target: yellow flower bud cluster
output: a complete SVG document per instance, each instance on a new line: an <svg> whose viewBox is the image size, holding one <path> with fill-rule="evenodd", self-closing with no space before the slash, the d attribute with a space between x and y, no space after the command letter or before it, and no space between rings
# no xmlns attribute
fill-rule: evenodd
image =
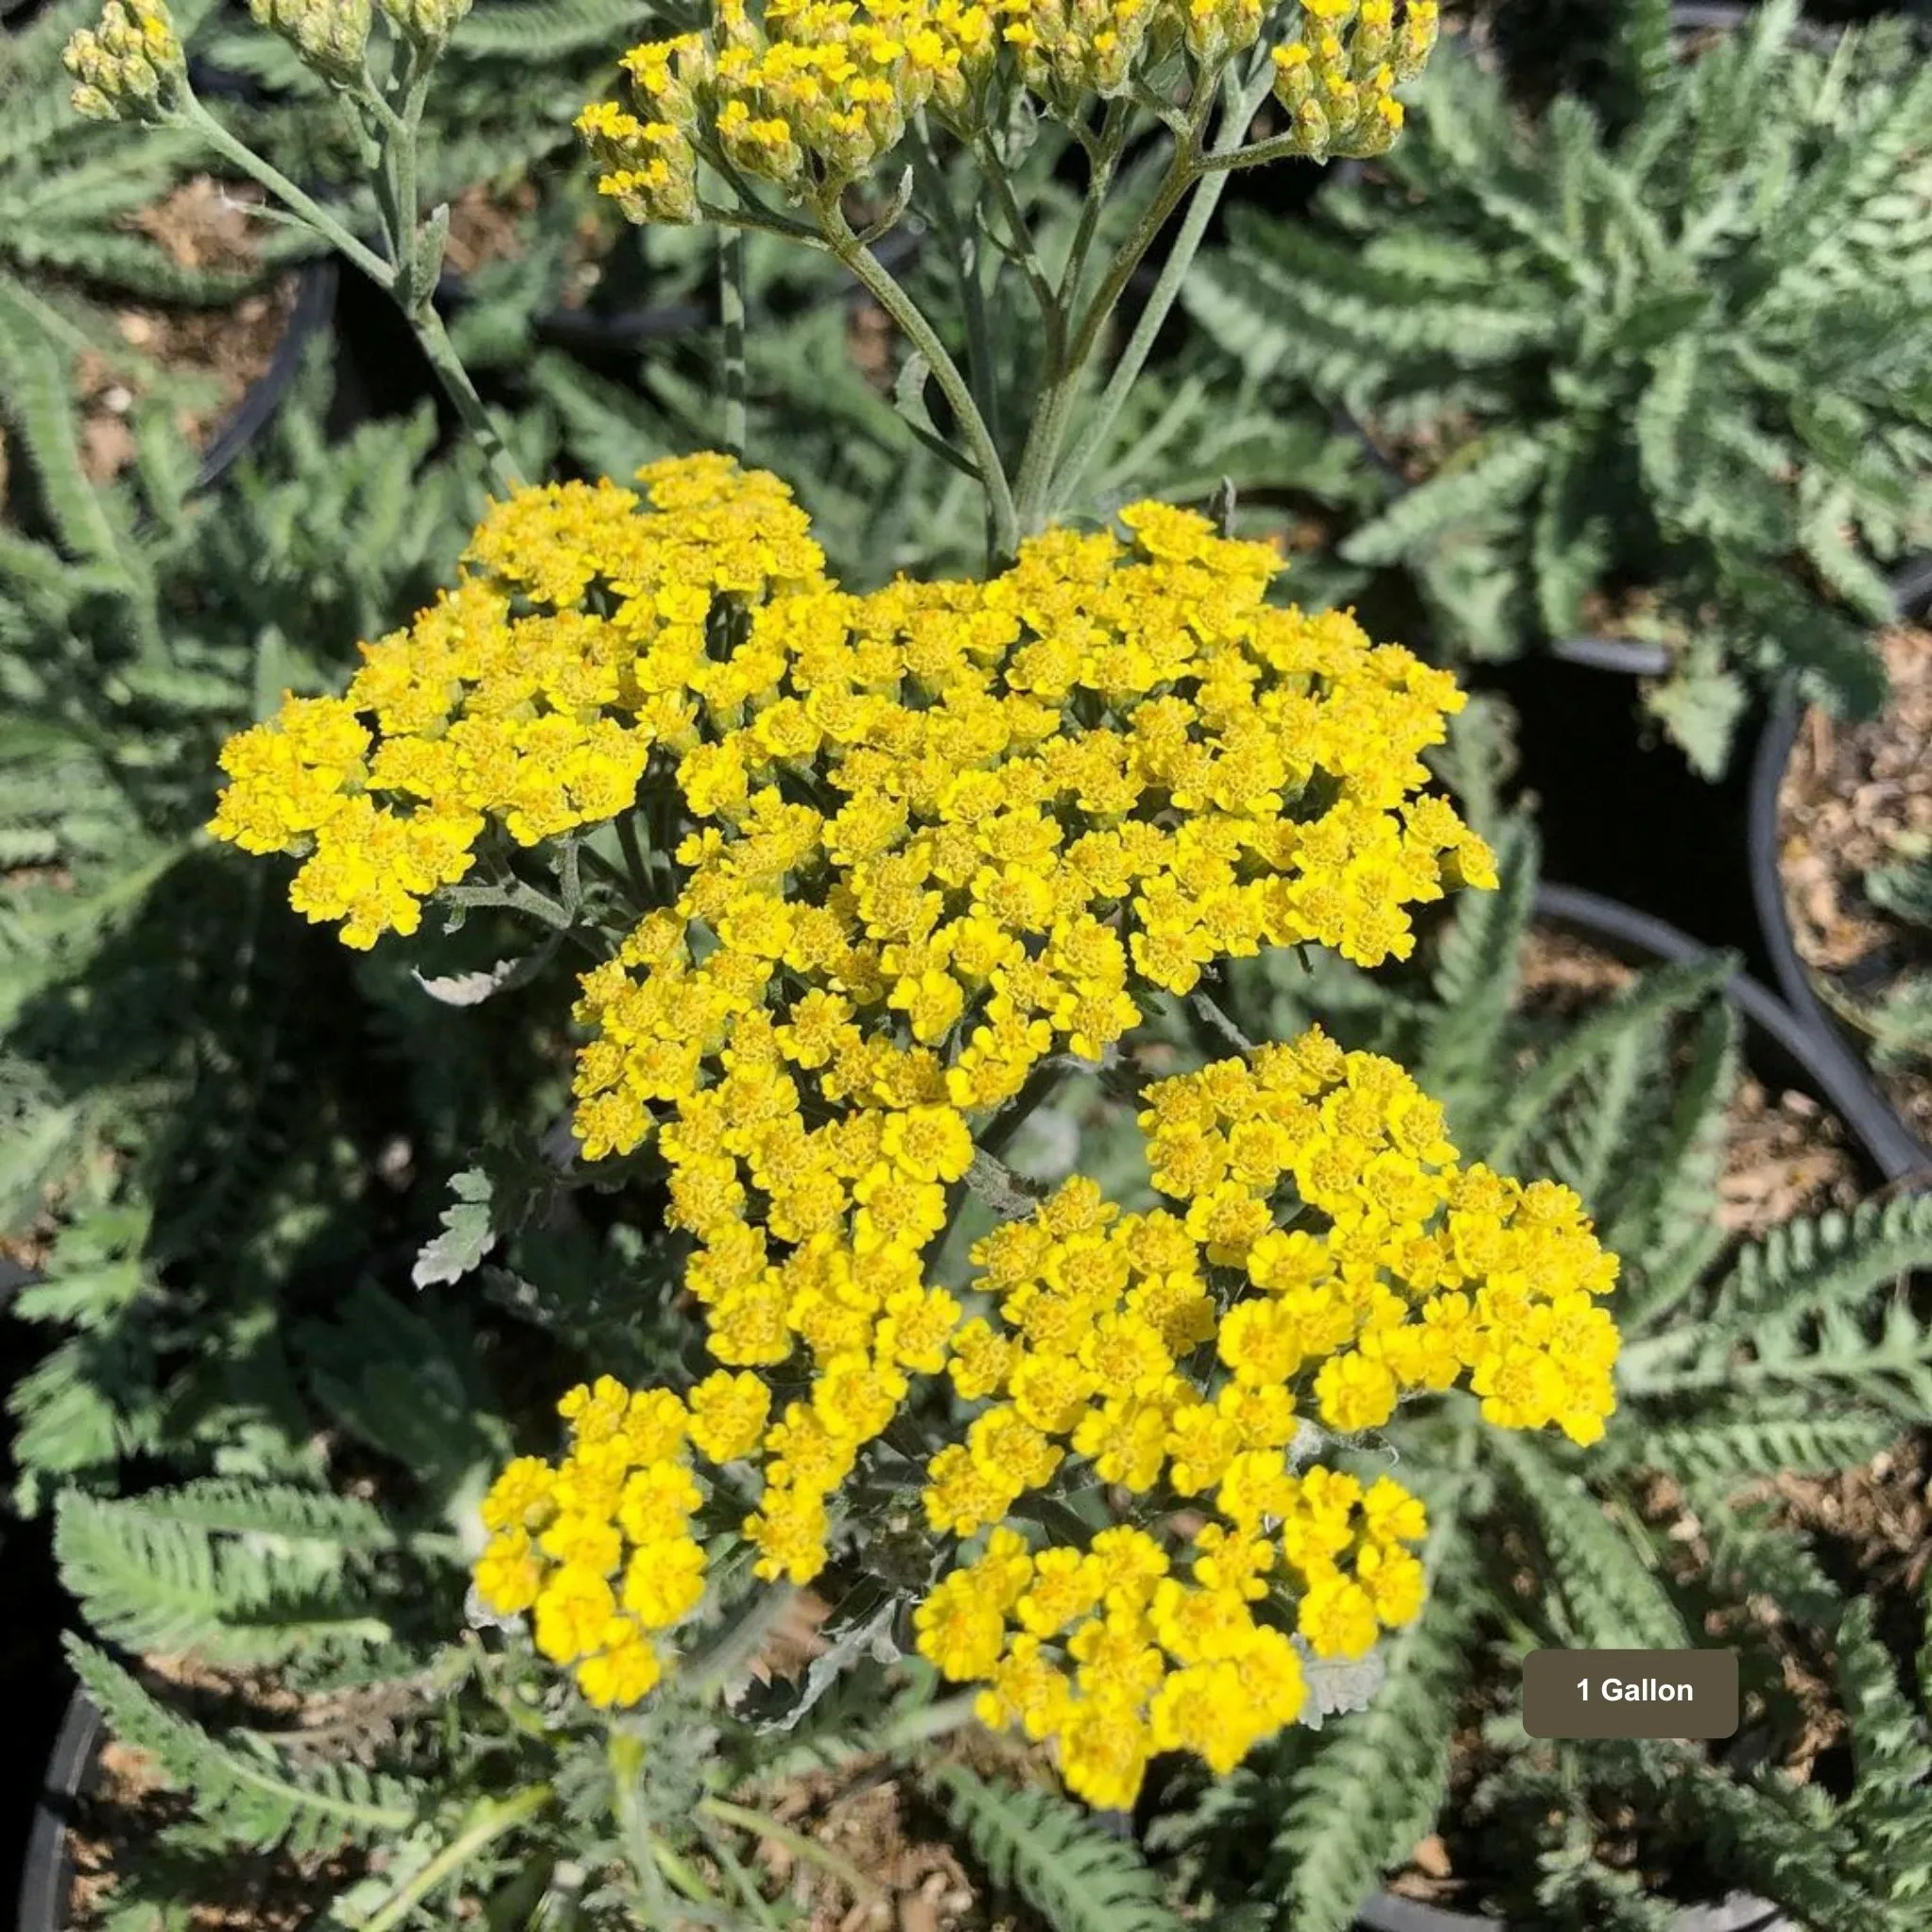
<svg viewBox="0 0 1932 1932"><path fill-rule="evenodd" d="M275 32L294 48L303 64L322 78L344 88L361 80L371 19L371 0L250 0L250 9L256 22Z"/></svg>
<svg viewBox="0 0 1932 1932"><path fill-rule="evenodd" d="M1388 151L1403 123L1404 110L1393 90L1414 78L1425 63L1440 29L1438 0L1407 0L1398 27L1392 0L1300 0L1302 14L1294 32L1273 50L1276 96L1289 113L1302 151L1316 159L1373 156Z"/></svg>
<svg viewBox="0 0 1932 1932"><path fill-rule="evenodd" d="M1029 90L1054 116L1076 123L1095 97L1114 98L1140 85L1170 90L1185 64L1192 88L1214 87L1227 60L1255 43L1263 22L1261 0L773 0L754 22L742 0L720 0L707 31L633 47L624 60L635 95L634 111L612 100L587 106L577 124L600 169L599 187L635 221L689 222L697 217L696 176L700 157L779 186L793 201L827 204L893 151L912 116L923 111L961 133L983 128L1012 88ZM1391 1L1357 0L1302 0L1308 16L1277 53L1282 93L1312 154L1382 152L1401 121L1390 89L1419 70L1436 32L1436 0L1410 0L1398 32Z"/></svg>
<svg viewBox="0 0 1932 1932"><path fill-rule="evenodd" d="M66 44L62 62L78 83L71 97L74 110L91 118L156 123L165 118L183 99L186 88L185 56L165 0L109 0L97 28L78 30Z"/></svg>
<svg viewBox="0 0 1932 1932"><path fill-rule="evenodd" d="M1310 1032L1148 1087L1142 1119L1157 1187L1186 1207L1126 1216L1080 1178L974 1247L978 1318L922 1278L920 1245L817 1243L753 1281L763 1237L747 1227L692 1263L692 1285L731 1333L681 1412L663 1389L630 1395L612 1382L566 1399L578 1437L563 1463L516 1462L492 1491L478 1593L499 1613L533 1611L536 1643L602 1702L632 1663L630 1646L701 1600L701 1561L668 1554L706 1506L713 1528L730 1527L730 1495L656 1468L688 1439L711 1461L758 1464L756 1508L737 1526L758 1550L757 1575L810 1582L827 1563L839 1490L911 1398L913 1378L945 1373L971 1417L929 1456L922 1499L927 1528L956 1559L913 1612L918 1648L950 1680L981 1683L980 1716L1055 1742L1069 1786L1098 1805L1130 1804L1152 1753L1185 1749L1224 1772L1302 1709L1304 1656L1352 1660L1419 1612L1423 1506L1388 1477L1370 1487L1321 1464L1297 1467L1292 1446L1306 1416L1346 1435L1387 1423L1401 1393L1467 1383L1498 1427L1558 1426L1587 1442L1610 1411L1616 1331L1597 1302L1617 1273L1569 1190L1459 1165L1437 1109L1397 1066ZM885 1166L905 1174L958 1171L970 1148L955 1120L914 1113L850 1115ZM1125 1520L1071 1547L1028 1530L1028 1496L1107 1484ZM797 1328L815 1359L804 1394L783 1405L744 1356L731 1296L768 1297L768 1342L752 1362L785 1364ZM686 1594L664 1597L659 1573L692 1578ZM587 1458L584 1416L595 1413L601 1450Z"/></svg>
<svg viewBox="0 0 1932 1932"><path fill-rule="evenodd" d="M999 8L1002 42L1013 50L1020 80L1061 118L1075 116L1092 97L1113 98L1127 89L1133 74L1149 62L1149 57L1172 48L1175 9L1162 0L1007 0Z"/></svg>
<svg viewBox="0 0 1932 1932"><path fill-rule="evenodd" d="M608 483L535 487L492 509L475 532L459 583L407 629L363 649L364 663L342 699L288 699L275 719L236 735L221 753L229 783L210 830L248 851L303 854L290 901L311 920L344 922L344 942L366 949L385 931L414 932L426 895L465 876L487 821L526 846L630 809L654 746L687 750L710 702L730 721L750 696L755 662L709 659L706 621L727 599L740 604L819 574L823 558L784 486L720 457L671 460L640 473L652 505Z"/></svg>

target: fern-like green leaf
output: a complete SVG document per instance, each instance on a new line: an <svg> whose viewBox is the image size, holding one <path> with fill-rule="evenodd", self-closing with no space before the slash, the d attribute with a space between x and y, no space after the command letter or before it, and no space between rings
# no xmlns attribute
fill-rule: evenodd
<svg viewBox="0 0 1932 1932"><path fill-rule="evenodd" d="M101 1500L71 1490L59 1500L54 1548L63 1581L101 1634L135 1651L190 1652L222 1665L261 1664L318 1645L366 1645L388 1640L389 1626L371 1611L342 1569L345 1542L372 1546L383 1540L380 1519L339 1499L267 1486L250 1497L240 1485L218 1485L131 1499ZM216 1541L216 1529L245 1530L245 1537Z"/></svg>
<svg viewBox="0 0 1932 1932"><path fill-rule="evenodd" d="M1466 1562L1468 1527L1449 1500L1437 1509L1427 1557L1433 1589L1421 1619L1384 1642L1387 1674L1369 1707L1325 1727L1321 1744L1281 1794L1267 1790L1266 1809L1281 1809L1272 1845L1266 1890L1283 1901L1275 1922L1283 1932L1342 1932L1385 1875L1428 1830L1447 1787L1450 1738L1458 1699L1467 1682L1477 1604L1457 1573Z"/></svg>
<svg viewBox="0 0 1932 1932"><path fill-rule="evenodd" d="M415 1822L418 1794L403 1779L349 1764L296 1769L282 1759L268 1741L254 1733L235 1732L218 1737L169 1709L103 1652L69 1635L65 1645L71 1666L117 1741L150 1757L156 1773L168 1787L192 1794L199 1822L237 1849L259 1853L284 1846L297 1857L331 1852L348 1844L382 1845Z"/></svg>
<svg viewBox="0 0 1932 1932"><path fill-rule="evenodd" d="M1183 1923L1166 1902L1160 1879L1130 1844L1107 1834L1082 1808L1050 1791L992 1785L963 1766L944 1765L931 1772L926 1782L997 1889L1014 1893L1039 1913L1052 1932L1180 1932Z"/></svg>

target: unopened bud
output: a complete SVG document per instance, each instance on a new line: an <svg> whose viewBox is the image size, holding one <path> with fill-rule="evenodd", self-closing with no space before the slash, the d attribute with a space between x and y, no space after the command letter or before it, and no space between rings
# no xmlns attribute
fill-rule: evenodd
<svg viewBox="0 0 1932 1932"><path fill-rule="evenodd" d="M1276 47L1271 55L1276 73L1273 92L1291 115L1313 95L1314 80L1308 48L1298 40Z"/></svg>
<svg viewBox="0 0 1932 1932"><path fill-rule="evenodd" d="M258 23L278 34L295 49L303 65L330 83L347 88L360 80L364 70L364 58L371 26L371 0L249 0L251 13Z"/></svg>
<svg viewBox="0 0 1932 1932"><path fill-rule="evenodd" d="M1405 83L1413 79L1421 73L1434 48L1440 27L1440 13L1437 0L1408 0L1400 30L1396 36L1391 62L1398 83Z"/></svg>
<svg viewBox="0 0 1932 1932"><path fill-rule="evenodd" d="M380 0L383 11L402 34L424 49L438 50L445 43L470 9L471 0Z"/></svg>
<svg viewBox="0 0 1932 1932"><path fill-rule="evenodd" d="M109 0L96 29L80 29L71 38L63 53L63 64L78 83L71 99L76 111L91 118L132 120L153 124L166 120L188 95L185 60L176 29L164 0Z"/></svg>
<svg viewBox="0 0 1932 1932"><path fill-rule="evenodd" d="M1363 0L1350 46L1352 76L1359 83L1388 61L1394 38L1393 0Z"/></svg>
<svg viewBox="0 0 1932 1932"><path fill-rule="evenodd" d="M1320 101L1311 97L1301 103L1293 112L1293 126L1303 154L1318 160L1327 160L1331 137L1329 120Z"/></svg>

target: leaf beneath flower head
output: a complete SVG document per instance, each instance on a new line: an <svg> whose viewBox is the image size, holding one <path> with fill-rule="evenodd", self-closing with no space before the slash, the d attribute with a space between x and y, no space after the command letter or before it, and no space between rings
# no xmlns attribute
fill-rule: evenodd
<svg viewBox="0 0 1932 1932"><path fill-rule="evenodd" d="M1387 1675L1387 1663L1379 1645L1359 1660L1321 1659L1315 1656L1303 1639L1298 1635L1291 1639L1302 1657L1303 1673L1310 1696L1299 1721L1309 1729L1319 1731L1327 1717L1366 1709L1373 1700Z"/></svg>

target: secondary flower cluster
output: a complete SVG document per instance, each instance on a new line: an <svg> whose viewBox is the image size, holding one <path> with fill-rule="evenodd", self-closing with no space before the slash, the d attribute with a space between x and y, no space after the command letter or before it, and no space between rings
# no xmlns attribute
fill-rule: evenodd
<svg viewBox="0 0 1932 1932"><path fill-rule="evenodd" d="M1219 1352L1240 1384L1268 1384L1320 1362L1312 1386L1322 1423L1347 1434L1386 1424L1403 1391L1448 1389L1467 1372L1486 1421L1510 1428L1560 1427L1579 1445L1596 1441L1613 1408L1616 1329L1596 1300L1614 1285L1618 1262L1597 1244L1578 1196L1551 1181L1522 1185L1480 1164L1459 1167L1439 1108L1393 1061L1342 1050L1316 1028L1292 1044L1272 1045L1150 1085L1141 1115L1154 1187L1186 1205L1184 1227L1214 1265L1238 1269L1265 1295L1232 1308L1220 1328ZM1314 1226L1277 1226L1284 1190Z"/></svg>
<svg viewBox="0 0 1932 1932"><path fill-rule="evenodd" d="M1288 110L1301 150L1317 161L1337 156L1366 157L1386 151L1403 124L1404 109L1392 90L1416 78L1425 64L1440 27L1437 0L1408 0L1398 26L1391 0L1301 0L1302 16L1296 29L1272 49L1276 98Z"/></svg>
<svg viewBox="0 0 1932 1932"><path fill-rule="evenodd" d="M248 851L302 854L291 903L314 921L344 921L344 942L368 948L386 931L416 931L424 897L467 874L488 821L526 847L629 809L654 748L687 751L706 721L731 722L784 663L755 648L712 656L714 621L793 583L821 582L822 555L783 484L716 456L666 460L639 473L652 505L609 483L538 486L492 508L475 532L459 583L405 629L370 647L343 699L287 699L275 719L236 735L221 753L228 785L210 830Z"/></svg>
<svg viewBox="0 0 1932 1932"><path fill-rule="evenodd" d="M1147 85L1184 60L1195 88L1213 86L1227 58L1253 44L1264 26L1262 0L770 0L755 22L741 0L721 0L709 30L635 46L625 58L636 111L611 100L588 106L577 124L602 170L599 185L634 220L678 223L698 218L698 164L705 158L776 185L792 199L827 205L898 147L912 117L923 112L966 136L990 123L992 98L1001 87L1024 87L1060 119L1078 124L1092 102ZM1386 150L1403 118L1392 90L1422 70L1438 30L1435 0L1410 0L1398 28L1390 0L1302 0L1275 53L1282 96L1310 154L1371 154Z"/></svg>
<svg viewBox="0 0 1932 1932"><path fill-rule="evenodd" d="M914 1398L914 1377L944 1374L974 1413L924 1465L920 1502L944 1572L913 1613L920 1648L948 1678L984 1683L983 1715L1056 1741L1069 1785L1098 1804L1129 1803L1151 1752L1191 1749L1223 1770L1300 1711L1302 1654L1353 1659L1421 1608L1422 1505L1387 1478L1371 1487L1293 1455L1304 1420L1348 1434L1387 1422L1401 1392L1469 1382L1491 1423L1596 1437L1611 1408L1615 1330L1597 1302L1617 1273L1568 1189L1459 1166L1436 1108L1391 1061L1341 1050L1318 1030L1147 1088L1143 1118L1157 1186L1187 1206L1125 1216L1081 1178L974 1248L975 1314L922 1278L918 1238L858 1249L817 1238L773 1268L755 1228L724 1238L692 1265L723 1367L690 1395L688 1435L702 1455L756 1465L755 1507L736 1526L758 1550L757 1574L809 1583L829 1561L841 1492L855 1471L889 1483L904 1459L871 1450ZM487 1509L493 1538L476 1576L484 1600L507 1614L534 1607L537 1645L600 1699L645 1670L630 1647L701 1600L701 1563L681 1548L703 1492L674 1471L673 1397L605 1387L596 1400L574 1394L577 1444L556 1471L526 1458L504 1475ZM924 1110L851 1114L894 1164L937 1175L964 1165L964 1130ZM1098 1482L1127 1520L1071 1546L1036 1524L1065 1521L1042 1505ZM784 1402L755 1368L772 1367L795 1389L794 1335L813 1357L802 1393ZM745 1328L745 1295L763 1311L758 1335ZM688 1599L663 1595L671 1575L688 1578Z"/></svg>

